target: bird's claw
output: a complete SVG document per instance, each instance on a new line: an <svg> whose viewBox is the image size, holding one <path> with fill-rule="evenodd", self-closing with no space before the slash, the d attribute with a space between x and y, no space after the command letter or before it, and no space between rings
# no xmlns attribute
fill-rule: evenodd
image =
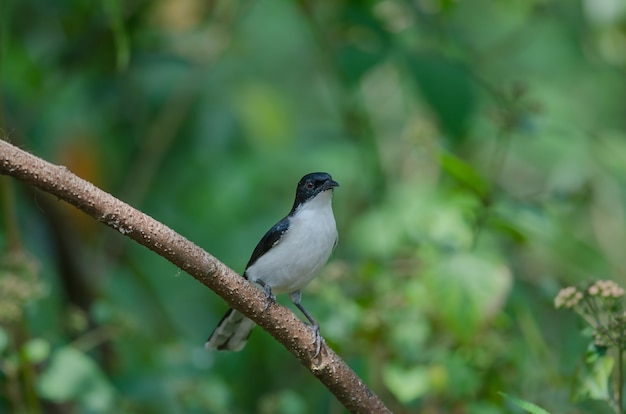
<svg viewBox="0 0 626 414"><path fill-rule="evenodd" d="M266 297L266 301L264 309L264 312L269 307L270 303L276 303L276 296L272 293L271 288L267 283L263 287Z"/></svg>
<svg viewBox="0 0 626 414"><path fill-rule="evenodd" d="M310 325L311 330L312 328L313 334L313 340L310 344L317 344L316 347L316 351L314 355L313 354L313 358L317 358L320 354L320 352L322 348L322 344L324 341L323 337L322 337L320 332L319 325L315 324L316 325Z"/></svg>

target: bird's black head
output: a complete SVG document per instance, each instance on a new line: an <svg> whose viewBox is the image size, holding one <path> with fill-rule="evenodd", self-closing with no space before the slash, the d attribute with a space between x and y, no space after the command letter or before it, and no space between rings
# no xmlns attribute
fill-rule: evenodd
<svg viewBox="0 0 626 414"><path fill-rule="evenodd" d="M304 176L298 183L296 192L296 196L293 208L294 210L301 204L313 198L320 193L327 190L331 190L335 187L340 186L337 182L333 180L330 174L323 172L316 172L314 173L310 173Z"/></svg>

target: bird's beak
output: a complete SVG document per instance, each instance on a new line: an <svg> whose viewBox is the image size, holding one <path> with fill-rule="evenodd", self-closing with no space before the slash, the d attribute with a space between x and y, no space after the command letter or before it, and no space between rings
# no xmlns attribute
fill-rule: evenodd
<svg viewBox="0 0 626 414"><path fill-rule="evenodd" d="M339 187L339 183L333 180L329 180L325 182L322 187L322 191L323 191L334 188L335 187Z"/></svg>

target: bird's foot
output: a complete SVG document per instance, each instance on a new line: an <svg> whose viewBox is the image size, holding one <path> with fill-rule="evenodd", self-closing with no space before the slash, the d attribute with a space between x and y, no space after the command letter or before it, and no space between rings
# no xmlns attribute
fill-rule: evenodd
<svg viewBox="0 0 626 414"><path fill-rule="evenodd" d="M264 312L269 307L270 303L276 303L276 296L272 293L271 286L267 284L263 284L263 288L265 293L266 299L265 307L264 308Z"/></svg>
<svg viewBox="0 0 626 414"><path fill-rule="evenodd" d="M313 340L310 344L316 344L316 351L314 355L313 354L313 358L317 358L320 354L320 352L322 348L322 343L325 343L323 338L321 335L319 326L317 323L313 325L307 325L312 329L313 333Z"/></svg>

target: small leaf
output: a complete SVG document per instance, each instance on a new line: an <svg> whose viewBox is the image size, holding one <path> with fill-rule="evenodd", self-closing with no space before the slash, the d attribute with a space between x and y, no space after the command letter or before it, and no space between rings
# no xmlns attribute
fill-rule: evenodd
<svg viewBox="0 0 626 414"><path fill-rule="evenodd" d="M466 186L475 192L480 198L487 196L489 192L489 184L473 167L454 155L447 153L442 153L440 157L440 163L442 168L451 176L460 183Z"/></svg>
<svg viewBox="0 0 626 414"><path fill-rule="evenodd" d="M9 342L9 338L7 333L0 325L0 355L7 349Z"/></svg>
<svg viewBox="0 0 626 414"><path fill-rule="evenodd" d="M532 414L551 414L546 410L533 403L519 399L513 397L501 392L498 393L509 401L528 412Z"/></svg>
<svg viewBox="0 0 626 414"><path fill-rule="evenodd" d="M27 360L35 364L42 362L47 359L50 354L50 346L49 342L39 338L35 338L28 341L23 347L23 352Z"/></svg>
<svg viewBox="0 0 626 414"><path fill-rule="evenodd" d="M57 402L69 402L78 401L83 408L82 412L90 412L94 413L105 412L112 412L114 400L114 389L94 361L85 354L72 347L67 346L56 350L52 355L50 365L39 378L38 386L41 397Z"/></svg>
<svg viewBox="0 0 626 414"><path fill-rule="evenodd" d="M605 347L598 347L592 343L589 347L585 355L584 360L580 362L576 371L572 391L572 401L579 402L586 399L607 400L610 398L609 385L611 375L614 365L614 358L607 353Z"/></svg>
<svg viewBox="0 0 626 414"><path fill-rule="evenodd" d="M426 394L430 388L429 372L427 368L421 367L406 368L391 364L385 367L383 374L383 380L385 384L398 400L406 404Z"/></svg>

